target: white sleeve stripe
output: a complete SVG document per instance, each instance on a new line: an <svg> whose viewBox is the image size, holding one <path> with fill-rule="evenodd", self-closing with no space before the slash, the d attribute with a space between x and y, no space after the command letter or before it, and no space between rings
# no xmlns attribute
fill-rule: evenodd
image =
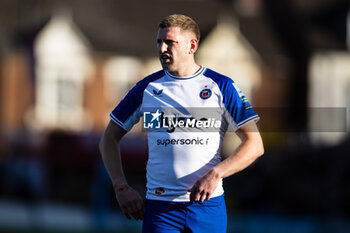
<svg viewBox="0 0 350 233"><path fill-rule="evenodd" d="M261 118L257 115L253 115L255 116L252 116L237 124L238 129L239 128L245 124L253 120L257 120Z"/></svg>
<svg viewBox="0 0 350 233"><path fill-rule="evenodd" d="M126 125L124 124L119 120L111 113L110 116L111 119L117 124L125 130L128 131L131 129L127 129Z"/></svg>

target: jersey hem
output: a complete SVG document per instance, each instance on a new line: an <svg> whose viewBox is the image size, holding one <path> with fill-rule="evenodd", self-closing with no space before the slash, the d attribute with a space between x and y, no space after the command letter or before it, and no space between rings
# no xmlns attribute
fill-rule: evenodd
<svg viewBox="0 0 350 233"><path fill-rule="evenodd" d="M169 193L165 195L159 195L155 194L152 190L148 190L146 194L146 199L153 200L167 201L178 202L190 202L190 193L189 191L181 192L182 194L176 193L178 194L173 193ZM224 194L224 189L223 189L221 181L219 184L220 186L216 187L218 188L212 193L211 199L213 197L216 197Z"/></svg>
<svg viewBox="0 0 350 233"><path fill-rule="evenodd" d="M163 201L180 202L190 202L190 193L187 194L182 196L164 196L152 194L148 193L146 196L146 199L151 200ZM224 194L223 190L222 192L215 194L215 193L209 198L212 198L220 196Z"/></svg>

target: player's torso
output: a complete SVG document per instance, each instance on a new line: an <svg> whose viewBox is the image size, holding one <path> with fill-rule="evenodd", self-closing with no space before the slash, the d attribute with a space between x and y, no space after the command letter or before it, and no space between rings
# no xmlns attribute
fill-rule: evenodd
<svg viewBox="0 0 350 233"><path fill-rule="evenodd" d="M156 188L160 188L166 192L159 195L180 195L182 191L186 195L186 190L192 186L194 182L208 170L221 161L220 155L221 137L220 133L222 109L222 97L220 91L215 82L208 78L202 75L186 79L178 79L166 76L148 84L143 94L143 98L141 108L141 112L143 113L144 127L153 127L148 129L149 159L147 167L148 193L152 193L157 192ZM158 129L157 126L163 126Z"/></svg>

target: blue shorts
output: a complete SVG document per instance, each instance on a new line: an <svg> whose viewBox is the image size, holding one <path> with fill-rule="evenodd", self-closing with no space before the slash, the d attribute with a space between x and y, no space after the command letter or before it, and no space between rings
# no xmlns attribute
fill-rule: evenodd
<svg viewBox="0 0 350 233"><path fill-rule="evenodd" d="M145 214L143 222L142 233L191 233L189 232L197 233L226 233L227 223L227 217L224 196L221 196L212 198L208 201L204 201L203 203L197 202L174 202L151 200L145 200Z"/></svg>

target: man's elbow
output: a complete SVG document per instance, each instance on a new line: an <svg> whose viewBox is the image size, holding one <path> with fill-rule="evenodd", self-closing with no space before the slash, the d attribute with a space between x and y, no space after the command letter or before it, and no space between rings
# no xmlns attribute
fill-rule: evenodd
<svg viewBox="0 0 350 233"><path fill-rule="evenodd" d="M263 145L261 145L258 150L257 153L258 154L257 157L259 157L263 155L264 153L264 149Z"/></svg>
<svg viewBox="0 0 350 233"><path fill-rule="evenodd" d="M260 137L260 140L256 143L257 147L256 149L257 157L257 158L263 155L265 150L264 151L264 147L262 139Z"/></svg>
<svg viewBox="0 0 350 233"><path fill-rule="evenodd" d="M100 140L99 143L99 150L101 154L102 154L105 142L105 138L104 135L103 135Z"/></svg>
<svg viewBox="0 0 350 233"><path fill-rule="evenodd" d="M254 152L255 158L256 159L264 154L264 147L262 139L260 135L254 135L254 137L251 137L249 141L250 141L250 143L251 147Z"/></svg>

